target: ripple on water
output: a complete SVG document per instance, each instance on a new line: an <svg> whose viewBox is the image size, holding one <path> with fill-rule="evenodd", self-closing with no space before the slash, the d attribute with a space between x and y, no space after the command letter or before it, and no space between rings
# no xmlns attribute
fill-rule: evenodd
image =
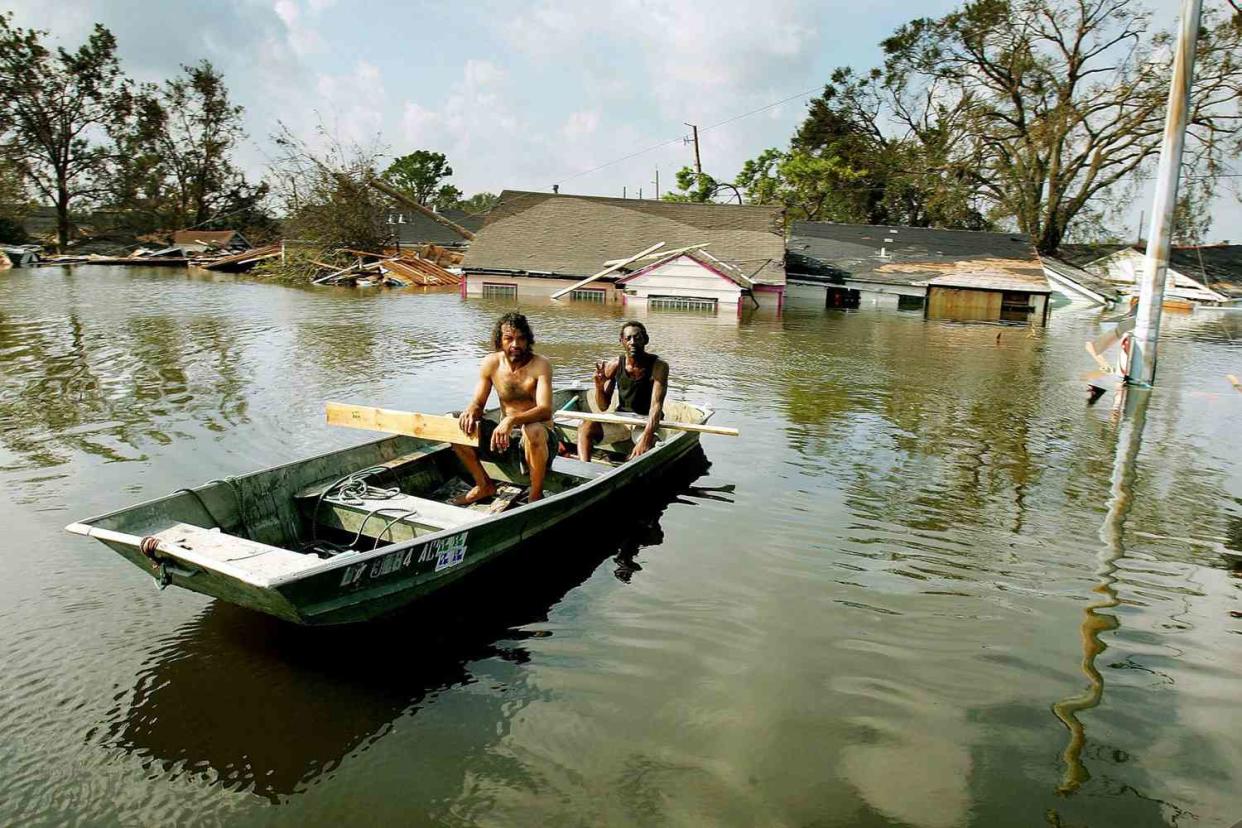
<svg viewBox="0 0 1242 828"><path fill-rule="evenodd" d="M0 786L2 822L303 822L367 812L377 821L556 822L569 812L602 822L809 824L835 812L843 823L988 824L1053 817L1067 824L1161 824L1182 808L1208 820L1231 806L1242 763L1235 692L1242 660L1239 581L1219 566L1219 550L1242 543L1242 480L1235 434L1242 398L1220 383L1239 353L1219 322L1171 321L1138 465L1107 532L1118 430L1107 400L1088 410L1079 393L1083 341L1099 331L1094 318L1057 312L1048 332L929 323L916 316L800 310L736 321L683 315L645 317L680 395L711 402L742 439L703 438L711 470L650 506L619 501L473 598L364 630L304 633L186 592L156 592L143 574L99 545L60 535L66 517L99 513L184 486L362 441L366 436L323 427L323 400L352 399L423 410L452 410L468 396L495 317L513 306L444 294L317 292L164 273L54 269L0 279L0 478L8 576L0 585ZM560 378L585 377L596 359L614 354L623 309L568 307L523 303Z"/></svg>

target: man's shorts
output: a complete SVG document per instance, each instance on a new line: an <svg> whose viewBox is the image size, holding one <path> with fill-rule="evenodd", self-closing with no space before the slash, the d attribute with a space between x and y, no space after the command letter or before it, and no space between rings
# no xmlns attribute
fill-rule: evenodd
<svg viewBox="0 0 1242 828"><path fill-rule="evenodd" d="M515 429L506 450L499 453L492 451L491 440L496 424L489 420L482 420L479 427L480 441L478 452L480 458L494 462L516 465L525 465L525 450L523 444L524 434L521 426ZM549 470L557 453L559 435L550 423L539 423L547 432L548 457L546 466Z"/></svg>

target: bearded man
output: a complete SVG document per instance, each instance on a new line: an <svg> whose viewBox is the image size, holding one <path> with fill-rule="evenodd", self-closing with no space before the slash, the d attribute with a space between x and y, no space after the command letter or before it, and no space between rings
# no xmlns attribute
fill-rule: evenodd
<svg viewBox="0 0 1242 828"><path fill-rule="evenodd" d="M457 505L466 505L496 495L496 486L482 465L481 456L498 459L520 452L530 476L529 502L538 501L543 495L544 481L554 456L557 437L552 424L552 371L549 360L533 352L535 337L525 316L513 311L501 317L493 328L492 352L482 360L477 384L471 402L458 418L463 431L472 436L478 432L483 413L492 390L496 390L503 416L488 440L477 449L471 446L454 445L454 450L473 478L474 487L453 502ZM520 430L519 440L513 441L514 430Z"/></svg>

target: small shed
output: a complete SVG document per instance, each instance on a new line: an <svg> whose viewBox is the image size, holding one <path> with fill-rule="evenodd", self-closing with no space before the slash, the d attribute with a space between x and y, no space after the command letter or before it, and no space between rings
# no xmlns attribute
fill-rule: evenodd
<svg viewBox="0 0 1242 828"><path fill-rule="evenodd" d="M1037 252L1027 237L1020 234L891 226L854 225L799 221L793 224L787 262L790 282L800 288L794 297L823 303L828 307L856 308L863 304L923 312L927 318L958 321L1021 322L1046 325L1050 287Z"/></svg>
<svg viewBox="0 0 1242 828"><path fill-rule="evenodd" d="M1051 287L1040 268L1029 274L1010 271L986 271L958 273L937 277L928 281L926 318L955 321L1014 322L1043 326L1047 324Z"/></svg>
<svg viewBox="0 0 1242 828"><path fill-rule="evenodd" d="M654 309L691 310L713 312L740 312L744 298L752 295L753 283L738 267L720 260L701 250L694 250L671 255L618 280L616 285L623 290L625 304L638 304Z"/></svg>
<svg viewBox="0 0 1242 828"><path fill-rule="evenodd" d="M250 249L252 246L239 231L231 230L211 231L201 230L180 230L173 233L172 246L181 248L187 254L196 253L212 250L227 250L240 251Z"/></svg>

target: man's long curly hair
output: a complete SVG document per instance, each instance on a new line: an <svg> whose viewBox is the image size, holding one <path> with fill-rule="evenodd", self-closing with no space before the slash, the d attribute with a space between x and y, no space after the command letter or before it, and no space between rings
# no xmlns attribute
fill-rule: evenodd
<svg viewBox="0 0 1242 828"><path fill-rule="evenodd" d="M498 352L502 346L502 328L507 326L525 335L528 347L528 352L533 353L533 346L535 342L535 336L525 315L517 312L510 312L505 314L496 322L492 335L492 348Z"/></svg>

